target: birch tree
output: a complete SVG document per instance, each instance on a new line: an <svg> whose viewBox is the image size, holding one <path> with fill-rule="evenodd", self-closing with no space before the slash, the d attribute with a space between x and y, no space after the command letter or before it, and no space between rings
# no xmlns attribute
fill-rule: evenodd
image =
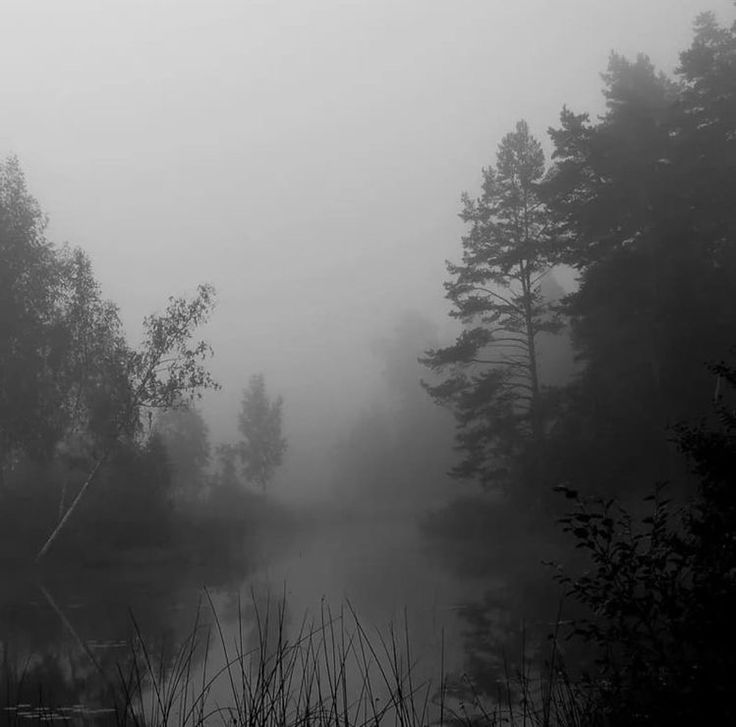
<svg viewBox="0 0 736 727"><path fill-rule="evenodd" d="M146 411L171 408L201 396L203 389L218 387L203 363L213 351L207 342L194 340L195 330L206 322L214 305L214 289L208 285L200 285L194 298L171 297L163 314L147 316L144 322L144 338L140 349L127 352L127 395L109 415L106 441L77 494L38 553L36 560L41 560L66 525L81 500L114 450L117 441L124 436L133 436L140 427Z"/></svg>

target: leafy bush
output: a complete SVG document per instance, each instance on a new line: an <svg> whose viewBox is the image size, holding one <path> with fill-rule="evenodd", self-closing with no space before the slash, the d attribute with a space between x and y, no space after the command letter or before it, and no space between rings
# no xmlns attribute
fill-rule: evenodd
<svg viewBox="0 0 736 727"><path fill-rule="evenodd" d="M574 489L558 487L577 506L560 521L589 561L589 569L575 578L561 571L557 576L577 604L587 608L588 614L574 620L573 634L593 645L596 656L593 669L587 676L588 685L595 693L599 709L610 725L641 724L694 724L701 720L704 709L734 721L736 707L730 694L736 673L736 626L732 617L736 610L736 493L733 488L736 465L736 411L718 386L713 421L676 427L676 442L680 451L688 457L700 483L696 499L678 510L663 495L665 488L660 485L646 500L653 508L647 516L635 517L613 500L583 500ZM718 378L736 389L736 370L722 365L711 367Z"/></svg>

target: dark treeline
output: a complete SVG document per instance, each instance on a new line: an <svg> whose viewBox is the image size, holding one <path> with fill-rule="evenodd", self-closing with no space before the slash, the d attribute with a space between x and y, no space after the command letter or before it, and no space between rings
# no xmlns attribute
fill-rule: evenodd
<svg viewBox="0 0 736 727"><path fill-rule="evenodd" d="M280 399L271 404L262 375L254 377L244 395L237 444L219 446L219 465L212 467L207 426L193 403L206 388L218 388L203 365L211 352L207 342L195 340L196 330L207 318L214 305L214 290L203 284L192 299L170 298L164 312L146 317L142 344L137 350L126 341L116 306L104 298L88 257L82 249L53 245L45 236L46 219L28 190L17 160L11 158L0 165L0 501L0 538L4 559L23 561L51 553L72 563L120 561L127 551L159 549L199 558L207 550L209 561L228 556L238 533L251 530L258 520L274 520L275 512L245 486L246 479L264 489L283 455Z"/></svg>
<svg viewBox="0 0 736 727"><path fill-rule="evenodd" d="M554 148L548 168L540 145L523 121L500 143L495 167L485 169L481 197L464 196L463 220L468 224L461 264L449 264L448 298L464 328L454 345L430 351L425 363L448 376L428 389L435 398L454 407L458 420L458 446L464 458L453 473L522 497L545 498L553 485L564 481L591 493L639 492L658 479L678 480L683 468L669 441L673 424L708 414L717 381L706 365L722 360L734 344L736 264L733 245L734 119L733 35L708 16L699 19L692 48L682 54L677 81L659 74L644 55L632 62L614 55L604 76L607 112L596 121L564 108L558 128L549 129ZM542 334L559 331L568 326L578 363L573 383L562 388L544 385L545 358L539 342ZM544 282L562 264L578 272L578 288L559 302L544 294Z"/></svg>
<svg viewBox="0 0 736 727"><path fill-rule="evenodd" d="M733 612L735 444L733 394L736 329L736 216L736 27L720 27L711 14L697 18L692 46L681 54L675 79L658 72L645 55L631 61L614 54L603 77L606 111L597 120L564 107L558 127L549 130L553 149L550 164L523 120L500 142L495 165L484 169L481 196L464 195L461 217L467 225L461 263L448 263L447 297L463 330L452 345L428 350L423 362L441 378L426 386L432 396L455 412L460 461L451 474L503 495L502 500L460 502L431 517L430 530L455 537L468 531L468 522L485 522L484 548L510 560L526 549L535 563L574 544L577 556L561 555L568 567L556 577L566 588L573 632L589 644L569 666L586 689L586 724L693 724L712 708L723 719L735 714L728 686L736 673L732 618L717 615ZM470 642L476 672L490 689L503 674L498 640L489 646L487 633L496 601L492 597L466 613L475 632ZM569 336L577 360L566 385L548 385L543 340ZM559 300L543 287L564 265L577 273L576 289Z"/></svg>

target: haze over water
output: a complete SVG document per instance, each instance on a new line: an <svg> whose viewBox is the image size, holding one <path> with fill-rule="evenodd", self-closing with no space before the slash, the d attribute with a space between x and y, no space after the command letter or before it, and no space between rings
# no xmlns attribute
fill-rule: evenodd
<svg viewBox="0 0 736 727"><path fill-rule="evenodd" d="M384 635L408 627L421 678L437 677L438 662L456 685L470 675L491 694L507 666L507 647L530 673L539 668L560 589L542 562L576 561L560 541L558 494L577 504L578 487L639 502L649 484L666 480L690 494L678 422L704 421L730 377L705 365L725 359L730 322L729 193L706 195L688 166L732 158L682 121L666 93L685 104L687 83L666 86L636 55L645 52L657 69L674 78L698 13L712 10L725 25L736 19L732 0L351 0L165 0L8 2L0 9L0 277L0 333L0 445L0 573L0 657L7 673L3 719L34 718L22 689L38 684L79 723L110 707L110 678L143 643L170 665L197 623L212 639L198 642L194 670L223 667L222 643L257 648L260 616L284 597L286 633L294 643L306 618L354 614L385 648ZM551 137L563 108L590 116L578 138L580 185L525 209L527 234L538 208L550 216L528 249L556 248L528 261L472 261L473 234L486 235L484 255L498 253L499 214L474 199L493 187L489 170L517 142L527 162L541 146L534 195L564 145ZM639 131L637 113L614 115L601 89L619 76L604 76L612 51L633 60L618 69L642 118L654 117L652 139ZM163 323L208 343L202 350L155 348ZM198 289L206 323L176 320L176 305L205 283L217 292L209 312L209 288ZM468 277L496 304L473 321L475 299L463 300ZM155 375L190 354L173 396ZM515 265L535 274L519 298L504 278ZM604 119L616 132L585 146ZM175 409L190 390L199 395L188 414ZM217 704L229 699L224 681L211 690ZM24 174L29 196L10 194ZM35 235L45 214L47 249ZM65 242L84 251L88 258L63 253ZM263 431L268 457L254 444Z"/></svg>

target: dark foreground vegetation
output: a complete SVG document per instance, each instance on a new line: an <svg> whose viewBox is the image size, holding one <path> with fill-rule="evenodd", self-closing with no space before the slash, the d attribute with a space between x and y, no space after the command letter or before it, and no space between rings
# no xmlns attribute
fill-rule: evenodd
<svg viewBox="0 0 736 727"><path fill-rule="evenodd" d="M269 727L280 725L398 725L416 727L431 724L480 725L521 724L582 724L586 709L582 693L554 670L508 672L494 699L461 696L463 687L450 682L443 673L442 651L431 664L419 662L413 654L409 623L391 626L384 633L365 626L348 603L334 611L325 603L318 615L290 624L285 600L237 604L238 631L234 639L227 638L211 602L206 599L187 637L174 650L154 650L135 625L130 648L115 665L102 664L89 654L98 672L97 691L87 691L85 704L70 703L80 695L53 689L55 674L6 664L3 699L5 718L9 724L27 724L29 719L45 723L89 723L150 726L224 724ZM553 660L557 653L554 644L550 651ZM39 675L49 681L38 684Z"/></svg>
<svg viewBox="0 0 736 727"><path fill-rule="evenodd" d="M456 415L458 459L451 474L479 486L477 492L427 516L424 528L449 556L482 575L513 559L518 579L538 589L520 590L520 616L498 628L493 597L464 611L470 627L467 674L446 680L441 654L432 681L413 664L410 639L395 633L370 636L349 608L287 630L283 611L253 611L255 633L227 639L216 616L206 629L197 622L187 643L159 656L139 629L132 652L113 671L100 669L105 717L122 724L359 725L400 724L676 725L701 723L708 713L721 725L735 722L732 687L736 674L736 352L736 26L726 29L704 14L674 79L658 73L644 55L632 61L613 55L604 78L607 111L596 121L565 108L552 137L551 164L523 120L501 141L495 165L485 169L481 196L463 199L462 262L448 264L447 296L462 330L454 342L424 352L428 394ZM245 441L217 448L217 464L212 466L204 422L191 403L203 388L215 386L203 365L210 349L192 337L213 306L213 290L203 285L193 299L171 299L165 312L148 317L139 349L125 342L115 307L103 299L84 252L52 246L45 238L43 216L12 159L0 168L0 542L4 561L79 564L237 560L243 553L243 534L284 522L285 516L264 494L284 451L280 399L269 400L262 377L251 380L239 425ZM435 430L412 425L424 412L404 405L400 448L388 441L387 428L371 418L348 445L342 469L349 473L361 455L360 486L382 479L387 493L435 462L422 454ZM5 649L6 719L85 719L47 692L25 693L27 666L12 664ZM575 353L575 366L556 371L550 351L562 343ZM566 296L552 280L563 269L576 271L578 287ZM208 641L219 641L223 659L210 671ZM562 590L561 606L549 605L555 582ZM264 493L245 490L241 469ZM551 573L538 575L542 559Z"/></svg>

